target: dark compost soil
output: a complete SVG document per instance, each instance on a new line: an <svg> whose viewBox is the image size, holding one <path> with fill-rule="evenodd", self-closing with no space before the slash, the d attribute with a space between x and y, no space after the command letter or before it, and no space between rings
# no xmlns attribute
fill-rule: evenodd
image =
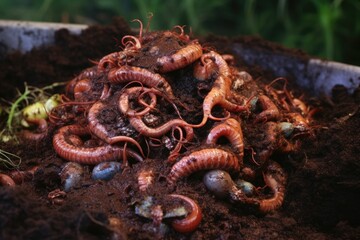
<svg viewBox="0 0 360 240"><path fill-rule="evenodd" d="M196 173L177 182L175 193L186 195L197 201L203 212L203 218L199 227L191 234L179 234L170 228L165 234L158 231L151 220L135 215L134 204L142 199L142 195L138 192L137 173L144 168L153 168L158 180L150 187L148 194L159 197L173 192L166 187L165 177L170 168L166 163L163 150L158 152L143 162L135 163L109 181L93 181L90 176L90 167L86 167L86 173L82 184L68 192L62 204L53 204L48 198L48 193L62 187L59 173L65 161L56 154L49 139L35 144L29 142L19 145L6 144L0 148L20 155L23 160L20 170L39 165L32 181L22 183L13 188L0 186L0 239L152 239L156 238L175 239L360 239L360 186L359 137L360 115L358 110L360 102L360 90L350 94L341 86L334 87L332 96L325 98L315 98L306 93L306 89L298 89L293 79L289 78L290 88L297 97L305 93L305 102L318 110L314 117L313 123L315 135L313 139L304 138L300 150L281 159L281 164L289 174L284 203L280 209L266 215L242 208L228 201L215 198L205 187L202 181L203 172ZM116 19L113 24L106 26L91 26L79 36L74 36L63 30L56 32L56 45L33 50L26 54L15 53L8 56L0 62L0 94L2 98L12 99L16 88L23 89L23 82L36 86L45 86L53 82L62 82L70 80L84 69L93 65L90 60L98 61L103 55L119 50L115 40L131 33L130 27L120 19ZM215 48L219 53L233 54L231 46L235 41L254 46L258 45L275 51L286 51L306 61L308 56L298 51L286 49L259 39L250 37L241 37L234 39L212 36L200 40L205 46ZM237 66L242 70L247 70L256 80L259 76L267 83L276 77L257 66L247 66L240 55L235 55ZM181 100L186 102L185 96L190 95L186 80L181 83L172 82L177 96L182 96ZM121 222L117 235L107 227L108 217L117 217ZM207 133L204 131L198 131L198 138ZM0 168L1 173L9 170ZM191 122L199 122L197 118Z"/></svg>

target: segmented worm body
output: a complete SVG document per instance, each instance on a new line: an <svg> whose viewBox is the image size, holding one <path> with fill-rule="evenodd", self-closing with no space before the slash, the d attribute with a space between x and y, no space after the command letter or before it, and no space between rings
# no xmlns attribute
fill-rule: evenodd
<svg viewBox="0 0 360 240"><path fill-rule="evenodd" d="M75 84L73 92L74 92L74 97L75 101L85 101L85 98L83 98L90 94L89 93L91 89L91 81L87 78L80 80Z"/></svg>
<svg viewBox="0 0 360 240"><path fill-rule="evenodd" d="M220 55L217 53L213 51L210 52L202 55L200 60L196 65L195 63L193 74L194 72L194 77L198 79L199 80L205 80L210 79L213 75L218 74L228 77L230 77L231 70L228 65L226 59L234 60L232 55Z"/></svg>
<svg viewBox="0 0 360 240"><path fill-rule="evenodd" d="M98 73L99 72L104 72L108 69L111 69L119 67L131 62L133 60L134 52L129 50L123 50L125 51L113 52L103 57L99 62L97 66Z"/></svg>
<svg viewBox="0 0 360 240"><path fill-rule="evenodd" d="M29 181L33 179L35 173L38 168L38 166L36 166L24 171L14 170L9 173L9 175L13 180L16 184L20 184L26 181Z"/></svg>
<svg viewBox="0 0 360 240"><path fill-rule="evenodd" d="M66 86L65 91L67 96L73 96L74 94L74 89L76 85L80 80L87 79L91 79L95 77L96 77L97 74L96 67L90 67L81 72L80 74L71 80L70 80Z"/></svg>
<svg viewBox="0 0 360 240"><path fill-rule="evenodd" d="M183 233L189 233L194 231L199 225L202 219L202 213L200 208L198 204L192 199L183 195L175 194L170 194L169 196L173 198L178 198L184 201L189 205L190 205L191 211L184 219L177 219L172 221L171 224L174 229L178 232Z"/></svg>
<svg viewBox="0 0 360 240"><path fill-rule="evenodd" d="M218 75L222 75L226 77L230 77L231 73L230 69L227 63L223 57L219 54L214 51L211 51L207 53L202 55L201 57L201 61L205 66L208 62L209 64L209 60L213 62L216 66Z"/></svg>
<svg viewBox="0 0 360 240"><path fill-rule="evenodd" d="M130 117L129 120L130 124L140 133L145 136L154 138L161 137L172 129L178 126L184 128L184 129L186 133L185 140L190 141L194 136L193 128L188 126L188 125L184 120L178 119L174 119L170 120L164 124L156 128L151 128L145 125L144 121L139 117Z"/></svg>
<svg viewBox="0 0 360 240"><path fill-rule="evenodd" d="M172 185L179 179L187 176L197 171L203 170L216 169L220 169L225 170L234 171L238 172L242 163L242 159L238 159L238 157L232 152L221 149L215 148L211 148L209 149L204 149L193 152L190 154L181 158L178 162L173 165L171 170L167 177L168 183Z"/></svg>
<svg viewBox="0 0 360 240"><path fill-rule="evenodd" d="M209 80L212 76L216 74L217 70L217 68L214 62L213 61L209 61L201 62L203 61L199 61L195 63L194 67L193 74L195 78L202 81L207 80Z"/></svg>
<svg viewBox="0 0 360 240"><path fill-rule="evenodd" d="M221 120L225 118L214 117L211 112L214 106L218 105L231 112L239 112L248 110L248 106L245 106L232 102L228 99L232 96L231 91L231 87L233 80L231 76L231 70L226 61L222 57L221 55L213 51L210 52L205 54L201 58L203 64L208 64L209 60L213 62L216 66L218 70L216 79L213 84L212 88L205 98L203 102L203 113L204 115L201 123L196 125L192 124L191 126L196 127L202 127L206 122L209 118L213 120Z"/></svg>
<svg viewBox="0 0 360 240"><path fill-rule="evenodd" d="M164 56L157 59L157 63L158 69L159 72L164 73L176 70L184 67L194 62L198 59L200 58L203 53L202 46L196 41L192 41L194 42L189 43L186 47L182 48L175 53L169 56Z"/></svg>
<svg viewBox="0 0 360 240"><path fill-rule="evenodd" d="M142 68L130 66L123 66L117 69L113 69L108 73L108 77L109 81L113 84L117 84L126 83L133 81L139 82L148 87L152 87L158 89L163 92L167 94L171 99L176 99L172 91L170 84L161 75Z"/></svg>
<svg viewBox="0 0 360 240"><path fill-rule="evenodd" d="M161 92L155 89L150 89L142 87L133 87L131 88L127 88L121 95L119 99L119 105L118 103L119 109L120 111L127 116L134 117L139 116L143 116L147 113L154 109L157 102L156 94L154 93L161 94ZM147 105L146 108L139 112L136 111L130 108L129 103L129 96L136 93L139 93L144 90L149 94L150 98L150 104Z"/></svg>
<svg viewBox="0 0 360 240"><path fill-rule="evenodd" d="M273 161L270 161L263 175L264 176L264 180L267 186L272 190L273 194L272 198L260 200L259 210L264 213L270 212L279 208L282 204L284 199L285 191L285 187L287 180L287 175L281 166L277 163Z"/></svg>
<svg viewBox="0 0 360 240"><path fill-rule="evenodd" d="M5 174L1 173L0 174L0 186L9 186L11 187L16 185L16 184L12 178Z"/></svg>
<svg viewBox="0 0 360 240"><path fill-rule="evenodd" d="M284 114L284 118L286 118L293 124L294 132L294 137L298 135L307 135L314 136L314 132L313 131L310 127L309 124L309 120L304 117L299 113L298 112L294 112L292 113L288 113Z"/></svg>
<svg viewBox="0 0 360 240"><path fill-rule="evenodd" d="M91 132L99 138L108 143L109 144L114 144L120 142L128 142L134 144L139 150L143 157L144 155L143 151L139 143L134 139L130 137L126 136L114 136L110 137L108 132L103 124L100 123L97 117L99 113L102 109L106 107L106 106L103 102L99 101L92 105L92 106L89 111L88 116L88 127Z"/></svg>
<svg viewBox="0 0 360 240"><path fill-rule="evenodd" d="M280 111L270 98L265 95L262 95L258 97L259 104L261 105L262 110L256 117L254 123L263 122L274 120L279 120L280 118Z"/></svg>
<svg viewBox="0 0 360 240"><path fill-rule="evenodd" d="M81 136L90 134L90 131L86 128L82 127L78 125L70 125L60 128L53 138L53 146L57 154L61 157L69 161L77 162L83 164L97 164L101 162L118 160L123 158L124 153L124 149L118 146L106 145L95 147L90 147L88 148L79 146L75 146L70 143L67 139L70 135L77 135ZM139 161L143 161L142 157L135 152L127 148L125 154L126 155L135 159Z"/></svg>
<svg viewBox="0 0 360 240"><path fill-rule="evenodd" d="M244 146L242 128L241 130L240 122L233 118L230 118L219 124L213 128L211 130L207 138L206 143L212 145L216 144L220 137L226 137L230 142L235 151L239 156L242 160L244 153Z"/></svg>
<svg viewBox="0 0 360 240"><path fill-rule="evenodd" d="M28 120L26 121L30 123L36 125L36 129L34 131L26 130L22 130L21 133L22 138L28 141L32 141L36 142L40 141L44 139L48 136L48 125L46 119L37 119L35 120Z"/></svg>
<svg viewBox="0 0 360 240"><path fill-rule="evenodd" d="M209 118L213 120L221 120L224 118L219 118L212 115L212 110L214 106L218 105L231 112L239 112L248 110L248 106L234 103L226 99L229 94L231 85L231 79L221 75L215 80L214 85L209 93L208 93L203 102L203 113L204 115L201 123L196 125L190 123L190 126L195 127L200 127L204 125Z"/></svg>
<svg viewBox="0 0 360 240"><path fill-rule="evenodd" d="M141 170L141 171L138 176L138 181L139 189L141 192L145 192L152 183L153 183L154 179L154 175L153 170Z"/></svg>

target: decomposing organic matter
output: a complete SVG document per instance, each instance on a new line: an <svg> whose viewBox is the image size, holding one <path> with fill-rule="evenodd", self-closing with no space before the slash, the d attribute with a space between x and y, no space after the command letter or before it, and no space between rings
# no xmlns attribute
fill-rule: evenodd
<svg viewBox="0 0 360 240"><path fill-rule="evenodd" d="M234 192L235 183L224 189L220 195L226 195L228 190L230 198L218 200L248 207L265 214L281 207L286 193L287 174L276 158L281 154L297 151L301 146L301 139L310 137L314 134L311 127L312 110L286 88L286 83L281 91L273 86L278 80L268 85L264 85L254 81L249 73L241 71L234 66L234 59L230 54L223 55L213 50L207 50L195 39L191 40L181 27L177 26L181 31L148 32L144 33L141 25L139 37L126 35L122 40L124 47L122 51L109 54L100 59L96 66L86 69L67 84L63 101L49 112L50 121L43 120L34 122L42 135L38 137L37 131L31 137L29 131L24 132L25 138L37 140L45 138L42 134L51 134L47 129L47 124L56 128L52 141L55 152L64 160L87 165L96 165L100 163L123 160L125 170L135 164L141 165L145 162L160 160L152 159L156 151L166 152L167 161L162 162L169 170L165 173L166 183L176 192L176 183L196 172L217 169L228 171L233 178L244 180L242 189L238 186ZM201 204L185 196L169 193L170 198L178 198L192 206L192 212L182 219L171 220L172 227L177 231L185 233L195 231L201 220ZM137 175L139 188L133 188L145 197L149 186L161 178L157 172L147 167L141 168ZM159 226L163 218L162 205L155 205L149 210L155 225ZM178 96L177 87L182 87L182 81L187 81L187 96ZM217 180L222 178L214 178L206 184L210 189L216 189ZM11 185L6 176L2 176L2 184ZM199 134L200 130L207 133L205 137ZM185 99L191 99L194 104L190 105ZM261 188L259 184L267 186Z"/></svg>

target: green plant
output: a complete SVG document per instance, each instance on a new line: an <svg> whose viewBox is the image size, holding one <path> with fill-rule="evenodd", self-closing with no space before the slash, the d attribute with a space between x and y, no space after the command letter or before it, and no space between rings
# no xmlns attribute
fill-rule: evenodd
<svg viewBox="0 0 360 240"><path fill-rule="evenodd" d="M7 168L17 168L20 166L21 162L21 158L15 154L8 152L4 150L0 149L0 165Z"/></svg>
<svg viewBox="0 0 360 240"><path fill-rule="evenodd" d="M33 86L28 86L25 82L24 86L24 90L22 93L17 89L17 98L12 102L3 101L8 105L2 107L2 114L0 116L4 116L5 120L0 122L0 127L2 130L0 133L0 142L7 142L11 140L18 143L17 134L22 127L21 122L23 118L22 114L24 109L32 103L43 102L45 103L46 100L51 99L49 91L57 87L66 84L64 83L54 83L50 85L46 86L42 88L38 88Z"/></svg>

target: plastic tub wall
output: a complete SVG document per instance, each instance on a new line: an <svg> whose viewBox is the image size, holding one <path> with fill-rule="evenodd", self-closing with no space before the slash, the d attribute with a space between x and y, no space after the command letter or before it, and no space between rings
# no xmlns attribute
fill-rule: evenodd
<svg viewBox="0 0 360 240"><path fill-rule="evenodd" d="M300 86L307 88L315 94L319 94L324 93L329 95L333 87L338 84L344 85L351 92L360 85L360 67L350 65L331 61L325 61L318 59L303 60L287 54L276 54L268 49L254 48L237 43L232 46L234 53L240 56L249 64L255 64L261 66L263 69L273 71L276 75L285 77L290 76L294 77ZM33 48L51 44L54 42L54 35L55 31L64 28L68 29L72 34L80 34L82 30L86 29L87 25L71 24L46 23L15 21L0 21L0 57L17 50L25 53Z"/></svg>

